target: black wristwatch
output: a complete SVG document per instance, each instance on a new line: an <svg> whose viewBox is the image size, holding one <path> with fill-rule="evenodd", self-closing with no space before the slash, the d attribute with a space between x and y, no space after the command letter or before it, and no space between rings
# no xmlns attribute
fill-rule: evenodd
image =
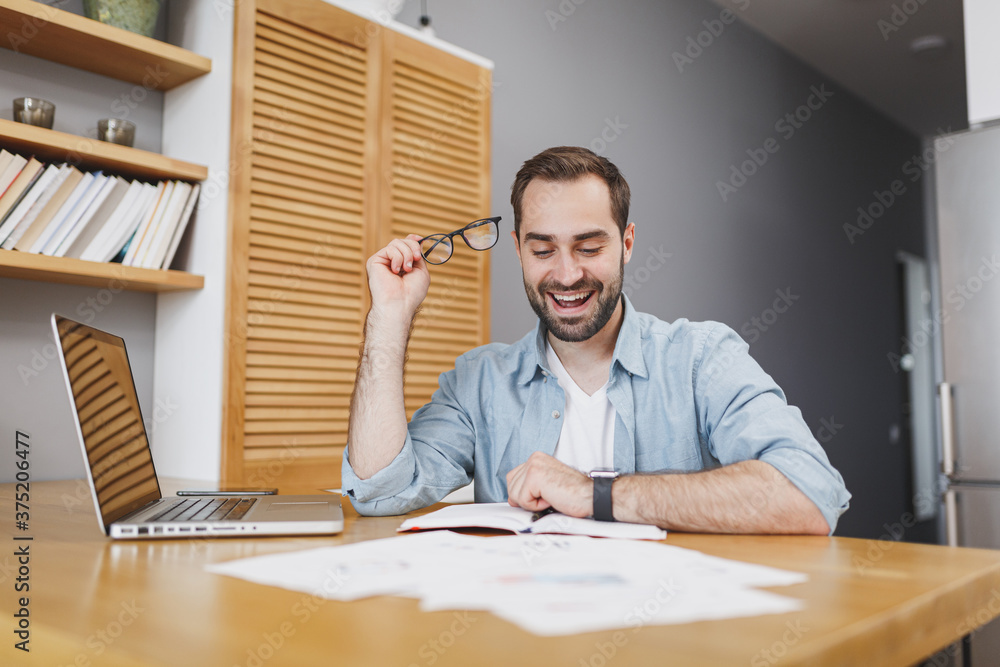
<svg viewBox="0 0 1000 667"><path fill-rule="evenodd" d="M620 474L611 469L596 469L589 472L589 476L593 479L594 484L593 499L593 519L600 521L615 521L612 509L612 485Z"/></svg>

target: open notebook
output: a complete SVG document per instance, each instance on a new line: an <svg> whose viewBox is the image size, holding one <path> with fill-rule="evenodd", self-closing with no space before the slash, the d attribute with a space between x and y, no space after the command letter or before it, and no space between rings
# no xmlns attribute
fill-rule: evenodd
<svg viewBox="0 0 1000 667"><path fill-rule="evenodd" d="M562 534L629 539L661 540L666 538L666 531L651 525L598 521L591 519L571 517L560 513L551 513L534 520L532 512L503 503L481 503L477 504L456 505L406 520L399 528L400 532L447 528L486 528L510 531L516 533L547 534Z"/></svg>

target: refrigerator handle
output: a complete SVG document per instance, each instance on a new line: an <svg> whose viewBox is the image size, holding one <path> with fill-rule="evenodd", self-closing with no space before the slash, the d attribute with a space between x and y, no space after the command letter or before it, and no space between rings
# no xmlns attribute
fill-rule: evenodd
<svg viewBox="0 0 1000 667"><path fill-rule="evenodd" d="M954 490L950 488L945 492L944 500L945 508L945 524L946 542L948 546L955 547L959 546L958 537L958 519L956 494Z"/></svg>
<svg viewBox="0 0 1000 667"><path fill-rule="evenodd" d="M941 429L942 433L942 455L941 472L950 479L953 475L955 467L953 411L953 386L949 383L943 382L938 385Z"/></svg>
<svg viewBox="0 0 1000 667"><path fill-rule="evenodd" d="M941 470L947 482L951 481L955 470L953 408L953 397L952 384L943 382L938 385L942 442L942 455ZM948 546L958 546L958 535L957 502L955 491L949 487L944 493L945 513L945 528Z"/></svg>

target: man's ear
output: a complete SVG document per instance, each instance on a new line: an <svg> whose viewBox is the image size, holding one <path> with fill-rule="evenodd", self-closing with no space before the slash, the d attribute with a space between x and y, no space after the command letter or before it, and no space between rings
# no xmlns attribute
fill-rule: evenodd
<svg viewBox="0 0 1000 667"><path fill-rule="evenodd" d="M511 231L511 237L514 242L515 250L517 254L519 262L520 264L521 258L521 254L518 236L516 231Z"/></svg>
<svg viewBox="0 0 1000 667"><path fill-rule="evenodd" d="M631 257L634 242L635 230L635 223L629 223L623 235L623 263L628 263Z"/></svg>

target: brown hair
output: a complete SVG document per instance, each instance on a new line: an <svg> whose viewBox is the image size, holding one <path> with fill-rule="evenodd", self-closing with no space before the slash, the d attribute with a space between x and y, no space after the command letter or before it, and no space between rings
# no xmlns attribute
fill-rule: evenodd
<svg viewBox="0 0 1000 667"><path fill-rule="evenodd" d="M630 189L622 174L612 162L588 149L580 147L564 146L550 148L525 161L515 178L511 188L511 202L514 212L514 230L518 238L522 213L522 202L525 190L530 182L536 178L552 182L571 182L589 174L597 175L607 184L610 196L612 217L623 235L627 226L630 201Z"/></svg>

